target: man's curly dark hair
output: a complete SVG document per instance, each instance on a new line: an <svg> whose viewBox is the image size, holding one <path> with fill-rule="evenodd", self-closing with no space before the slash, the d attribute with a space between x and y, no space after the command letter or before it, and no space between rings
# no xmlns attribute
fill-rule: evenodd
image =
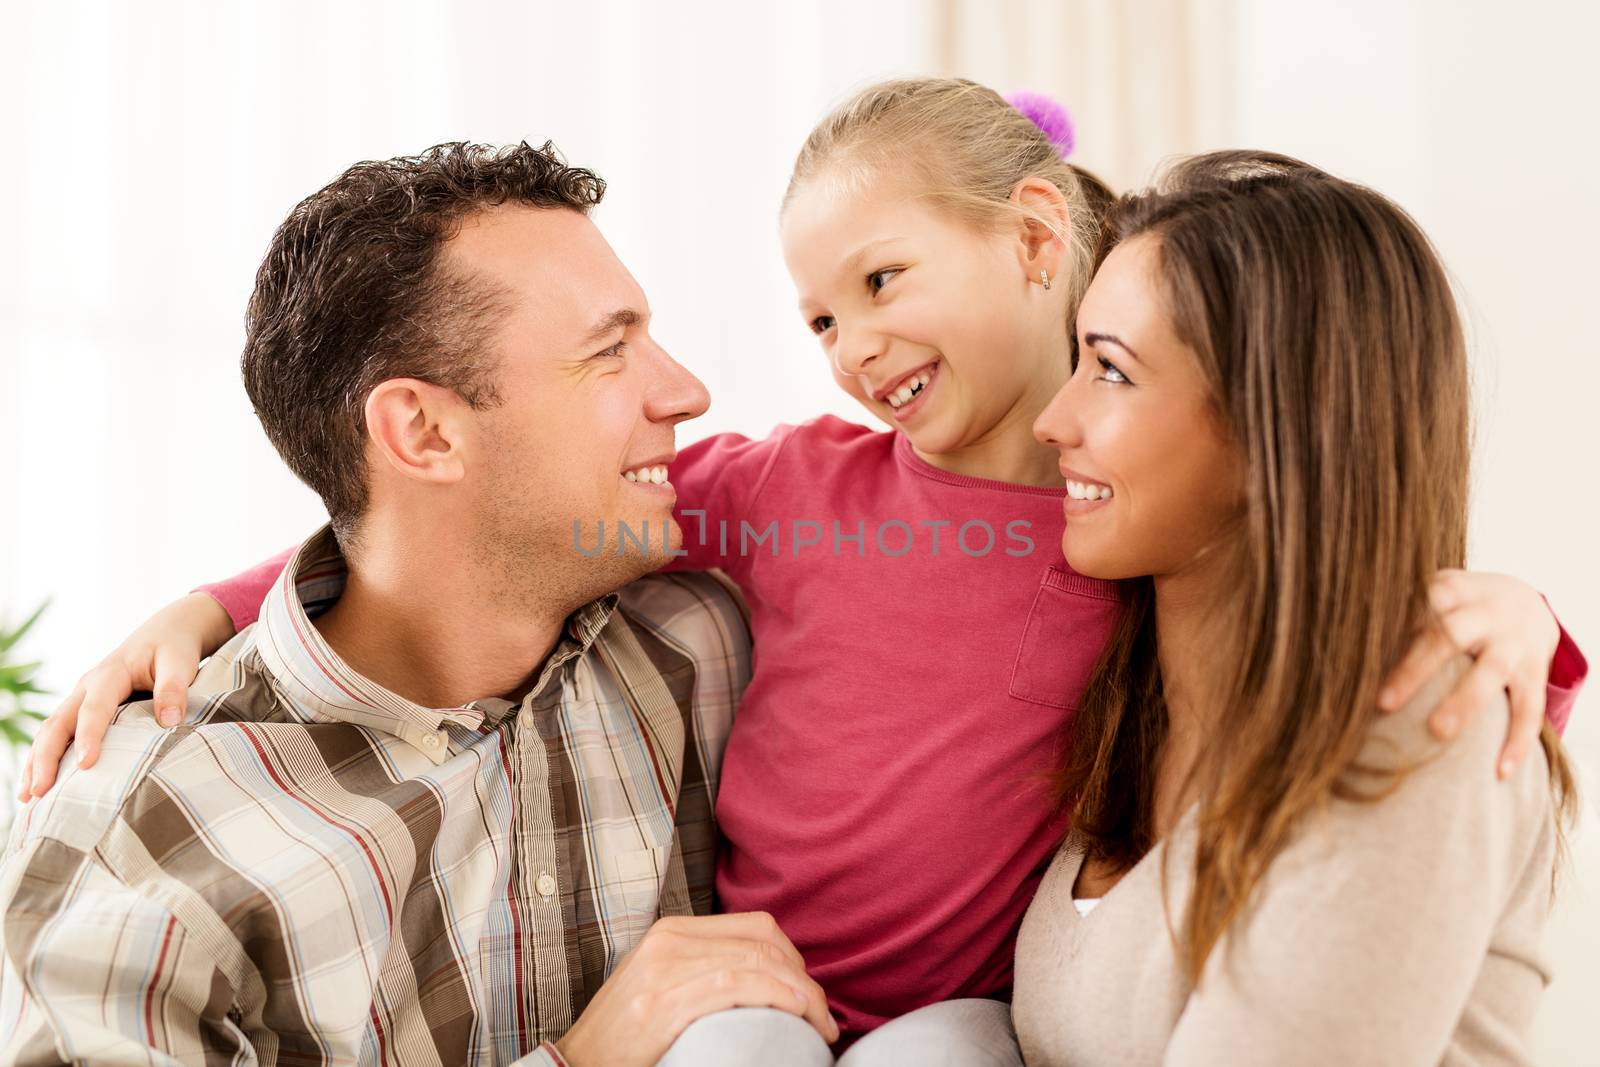
<svg viewBox="0 0 1600 1067"><path fill-rule="evenodd" d="M323 499L339 541L347 545L366 508L368 494L363 407L372 388L388 378L412 377L452 389L477 409L497 404L496 369L485 348L505 307L505 295L483 280L450 269L439 254L472 213L510 202L587 212L602 199L606 185L593 171L567 165L551 144L504 147L452 141L417 155L358 163L297 205L277 230L258 272L247 312L242 370L245 386L266 433L290 468Z"/></svg>

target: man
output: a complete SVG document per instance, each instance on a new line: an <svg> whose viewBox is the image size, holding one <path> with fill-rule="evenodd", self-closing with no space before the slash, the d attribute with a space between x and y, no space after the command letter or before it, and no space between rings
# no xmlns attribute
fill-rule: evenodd
<svg viewBox="0 0 1600 1067"><path fill-rule="evenodd" d="M794 948L766 915L711 916L713 799L723 740L749 672L749 638L734 600L709 576L638 578L659 565L669 545L588 557L574 551L574 528L675 530L670 486L636 474L673 461L675 425L707 409L705 388L651 340L645 296L587 217L604 183L545 149L449 144L414 157L357 165L296 207L274 237L249 306L243 377L267 434L292 469L324 499L332 524L304 543L264 605L261 619L213 656L191 689L183 726L160 730L146 701L123 707L93 770L77 769L20 817L0 878L2 1063L303 1062L650 1065L696 1017L734 1006L771 1006L806 1018L828 1042L838 1033Z"/></svg>

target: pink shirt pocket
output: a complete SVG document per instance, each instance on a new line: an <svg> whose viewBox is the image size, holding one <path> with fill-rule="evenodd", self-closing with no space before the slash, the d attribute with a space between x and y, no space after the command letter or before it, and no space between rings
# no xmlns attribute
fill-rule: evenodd
<svg viewBox="0 0 1600 1067"><path fill-rule="evenodd" d="M1084 577L1059 564L1050 567L1040 584L1023 630L1009 688L1010 696L1032 703L1063 709L1075 708L1116 622L1120 604L1116 583Z"/></svg>

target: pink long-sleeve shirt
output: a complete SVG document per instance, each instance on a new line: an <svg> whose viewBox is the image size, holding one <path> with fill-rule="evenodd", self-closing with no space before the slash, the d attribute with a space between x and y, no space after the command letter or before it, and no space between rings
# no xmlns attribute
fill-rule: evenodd
<svg viewBox="0 0 1600 1067"><path fill-rule="evenodd" d="M726 843L718 867L719 906L726 911L768 910L800 950L846 1033L860 1033L925 1004L955 997L1004 995L1010 986L1015 932L1066 827L1053 814L1049 784L1059 736L1115 621L1114 587L1073 572L1060 555L1063 489L1029 487L949 474L917 458L905 438L825 417L756 440L721 434L686 447L672 466L686 553L675 568L723 568L747 595L756 647L755 669L727 747L716 815ZM209 588L240 627L251 622L282 558ZM1548 695L1548 717L1563 727L1587 665L1564 632Z"/></svg>

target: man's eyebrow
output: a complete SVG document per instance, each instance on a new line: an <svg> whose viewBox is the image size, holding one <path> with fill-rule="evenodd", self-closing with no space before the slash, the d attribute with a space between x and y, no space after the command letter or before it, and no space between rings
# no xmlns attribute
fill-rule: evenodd
<svg viewBox="0 0 1600 1067"><path fill-rule="evenodd" d="M626 329L637 325L645 319L636 309L624 308L613 311L601 319L582 341L584 345L596 342L620 329Z"/></svg>
<svg viewBox="0 0 1600 1067"><path fill-rule="evenodd" d="M1114 335L1103 333L1088 333L1084 335L1084 345L1093 346L1102 343L1114 345L1126 352L1135 359L1143 362L1141 357L1129 346Z"/></svg>

